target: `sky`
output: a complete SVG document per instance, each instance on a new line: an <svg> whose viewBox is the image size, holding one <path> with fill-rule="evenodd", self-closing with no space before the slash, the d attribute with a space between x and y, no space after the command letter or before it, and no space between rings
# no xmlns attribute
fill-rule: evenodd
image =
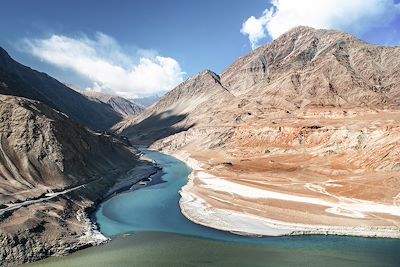
<svg viewBox="0 0 400 267"><path fill-rule="evenodd" d="M219 74L237 59L258 47L272 41L291 28L300 25L332 29L348 32L363 40L373 44L395 46L400 44L400 0L208 0L175 0L117 1L87 0L83 1L49 0L2 0L0 15L0 45L7 50L14 59L39 71L45 72L61 81L86 90L93 90L116 94L129 98L158 94L171 89L192 75L205 69L209 69Z"/></svg>

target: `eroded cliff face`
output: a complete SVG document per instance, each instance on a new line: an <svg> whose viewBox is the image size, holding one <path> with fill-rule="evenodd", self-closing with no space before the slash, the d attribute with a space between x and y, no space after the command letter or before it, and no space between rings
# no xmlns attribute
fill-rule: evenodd
<svg viewBox="0 0 400 267"><path fill-rule="evenodd" d="M136 151L127 147L120 141L111 137L91 132L71 120L65 115L39 102L18 97L0 95L0 260L0 266L13 265L36 260L48 256L65 254L82 247L104 241L101 237L97 238L88 217L88 212L105 194L120 176L141 163L136 156Z"/></svg>
<svg viewBox="0 0 400 267"><path fill-rule="evenodd" d="M250 229L235 228L235 222L229 221L229 216L214 218L212 214L229 211L251 224L254 218L282 223L304 225L345 227L343 231L323 232L319 233L356 233L360 235L375 235L373 230L382 227L381 236L392 236L395 231L399 232L400 218L399 205L400 167L400 75L400 47L379 47L365 43L345 33L298 26L266 46L257 49L232 64L217 80L224 93L215 94L215 87L203 82L190 87L189 82L183 83L135 120L120 123L119 131L128 135L133 143L138 141L136 131L145 131L149 122L158 122L159 130L173 129L178 130L156 138L142 137L141 141L189 160L194 159L201 168L183 191L184 198L181 203L185 215L197 222L221 229L246 232ZM163 126L171 110L182 116L182 120ZM206 92L199 104L192 92ZM350 231L347 227L361 227L359 232ZM202 207L207 207L202 214L196 214ZM159 114L164 114L164 120L157 119ZM218 219L222 225L212 225ZM236 192L231 191L237 186L241 189Z"/></svg>

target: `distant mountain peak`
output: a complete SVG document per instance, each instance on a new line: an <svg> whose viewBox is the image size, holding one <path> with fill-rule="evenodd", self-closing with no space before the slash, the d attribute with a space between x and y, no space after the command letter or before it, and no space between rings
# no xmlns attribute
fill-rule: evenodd
<svg viewBox="0 0 400 267"><path fill-rule="evenodd" d="M115 95L107 94L99 92L91 91L87 91L83 93L83 94L92 99L100 101L111 106L113 110L119 113L124 116L135 115L136 115L140 113L144 110L144 107L122 97Z"/></svg>

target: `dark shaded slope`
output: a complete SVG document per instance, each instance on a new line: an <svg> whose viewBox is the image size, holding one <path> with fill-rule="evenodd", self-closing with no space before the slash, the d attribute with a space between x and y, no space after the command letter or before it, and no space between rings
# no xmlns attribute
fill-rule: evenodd
<svg viewBox="0 0 400 267"><path fill-rule="evenodd" d="M44 73L38 72L15 61L11 58L5 50L0 47L0 94L19 96L40 101L53 108L63 112L76 121L95 130L105 130L121 120L122 116L116 112L108 105L90 100L79 93L69 88L55 79Z"/></svg>
<svg viewBox="0 0 400 267"><path fill-rule="evenodd" d="M134 118L127 118L119 124L115 125L114 130L129 137L131 142L137 144L145 144L149 145L156 141L177 133L188 130L198 123L187 116L188 114L200 116L205 113L209 104L214 103L217 107L220 99L230 99L234 96L225 88L221 84L219 76L215 73L209 70L205 70L193 76L170 91L156 103Z"/></svg>
<svg viewBox="0 0 400 267"><path fill-rule="evenodd" d="M83 247L97 244L103 240L93 233L88 214L107 193L116 181L135 166L147 164L137 158L137 151L124 145L124 143L108 135L95 133L73 121L61 113L40 102L20 97L0 95L0 266L12 266L54 255L64 255ZM46 198L57 193L53 199Z"/></svg>
<svg viewBox="0 0 400 267"><path fill-rule="evenodd" d="M133 165L133 153L123 144L109 136L94 133L73 122L64 115L39 102L23 98L11 96L0 96L0 203L24 199L41 193L49 188L60 188L69 187L81 184L114 170L127 168Z"/></svg>

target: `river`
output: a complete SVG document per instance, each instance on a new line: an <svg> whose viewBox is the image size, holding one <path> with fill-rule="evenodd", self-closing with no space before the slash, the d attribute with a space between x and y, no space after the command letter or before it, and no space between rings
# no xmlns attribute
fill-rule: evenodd
<svg viewBox="0 0 400 267"><path fill-rule="evenodd" d="M151 177L151 181L137 189L119 194L102 202L94 216L103 235L113 238L111 242L102 246L86 249L65 257L47 259L31 266L158 266L322 266L400 266L400 240L330 236L304 236L282 237L244 237L194 224L188 220L181 214L179 206L179 190L187 181L187 177L191 170L182 162L170 156L152 150L143 150L144 154L158 163L164 169L162 174Z"/></svg>

